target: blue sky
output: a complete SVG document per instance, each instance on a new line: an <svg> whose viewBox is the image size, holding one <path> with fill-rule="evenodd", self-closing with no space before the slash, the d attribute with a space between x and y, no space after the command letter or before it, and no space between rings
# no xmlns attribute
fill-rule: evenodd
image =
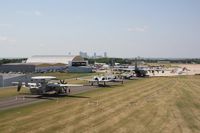
<svg viewBox="0 0 200 133"><path fill-rule="evenodd" d="M48 54L52 55L59 54L63 55L68 53L77 54L81 51L89 52L87 53L92 55L95 51L98 54L102 54L106 51L110 57L133 57L137 56L146 57L196 57L200 57L200 0L114 0L0 0L0 57L28 57L32 55L44 55Z"/></svg>

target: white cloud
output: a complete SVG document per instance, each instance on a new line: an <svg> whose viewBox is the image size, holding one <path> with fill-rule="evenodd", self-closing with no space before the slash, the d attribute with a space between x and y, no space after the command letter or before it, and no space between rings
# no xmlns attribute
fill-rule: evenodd
<svg viewBox="0 0 200 133"><path fill-rule="evenodd" d="M34 14L37 16L42 16L42 13L40 11L36 10L35 12L34 10Z"/></svg>
<svg viewBox="0 0 200 133"><path fill-rule="evenodd" d="M35 11L16 11L17 14L20 14L26 16L42 16L43 15L42 12L38 10L33 10Z"/></svg>
<svg viewBox="0 0 200 133"><path fill-rule="evenodd" d="M131 32L146 32L148 28L148 26L142 26L142 27L128 28L128 31Z"/></svg>

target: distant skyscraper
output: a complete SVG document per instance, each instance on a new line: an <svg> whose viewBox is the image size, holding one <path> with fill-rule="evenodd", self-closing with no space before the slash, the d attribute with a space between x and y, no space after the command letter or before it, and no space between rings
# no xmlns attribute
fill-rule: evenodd
<svg viewBox="0 0 200 133"><path fill-rule="evenodd" d="M107 52L104 52L104 57L107 57Z"/></svg>
<svg viewBox="0 0 200 133"><path fill-rule="evenodd" d="M95 51L94 54L94 58L98 57L97 56Z"/></svg>
<svg viewBox="0 0 200 133"><path fill-rule="evenodd" d="M81 52L80 50L79 55L82 56L84 58L88 58L87 52Z"/></svg>

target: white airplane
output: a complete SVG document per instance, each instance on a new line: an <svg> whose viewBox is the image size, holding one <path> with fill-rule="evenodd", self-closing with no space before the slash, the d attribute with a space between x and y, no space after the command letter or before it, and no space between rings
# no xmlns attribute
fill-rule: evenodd
<svg viewBox="0 0 200 133"><path fill-rule="evenodd" d="M87 81L93 86L95 82L97 85L104 85L105 86L107 82L121 82L123 85L123 79L120 79L118 78L114 75L109 75L107 76L95 76L91 79L80 79L79 77L79 80L83 80Z"/></svg>
<svg viewBox="0 0 200 133"><path fill-rule="evenodd" d="M134 73L128 72L130 73L125 73L127 72L120 74L120 76L124 79L130 79L134 77L135 77Z"/></svg>
<svg viewBox="0 0 200 133"><path fill-rule="evenodd" d="M75 87L82 86L84 85L72 84L67 84L64 80L60 80L60 82L59 83L51 82L49 81L57 79L55 78L57 77L49 76L35 76L37 77L32 77L31 80L33 82L27 83L29 82L12 82L13 85L17 85L17 89L18 93L20 91L22 86L25 87L29 88L29 89L32 95L33 94L47 94L49 92L54 92L56 94L66 94L70 93L70 89L67 88L70 87Z"/></svg>

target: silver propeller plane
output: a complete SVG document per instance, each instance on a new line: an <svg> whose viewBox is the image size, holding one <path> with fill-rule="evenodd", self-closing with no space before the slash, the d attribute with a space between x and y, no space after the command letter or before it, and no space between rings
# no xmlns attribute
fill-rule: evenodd
<svg viewBox="0 0 200 133"><path fill-rule="evenodd" d="M95 76L91 79L80 79L79 77L79 80L84 80L89 82L92 86L96 83L98 86L102 85L106 86L106 83L111 82L121 82L123 85L123 79L116 78L118 77L114 75L109 75L107 76Z"/></svg>

